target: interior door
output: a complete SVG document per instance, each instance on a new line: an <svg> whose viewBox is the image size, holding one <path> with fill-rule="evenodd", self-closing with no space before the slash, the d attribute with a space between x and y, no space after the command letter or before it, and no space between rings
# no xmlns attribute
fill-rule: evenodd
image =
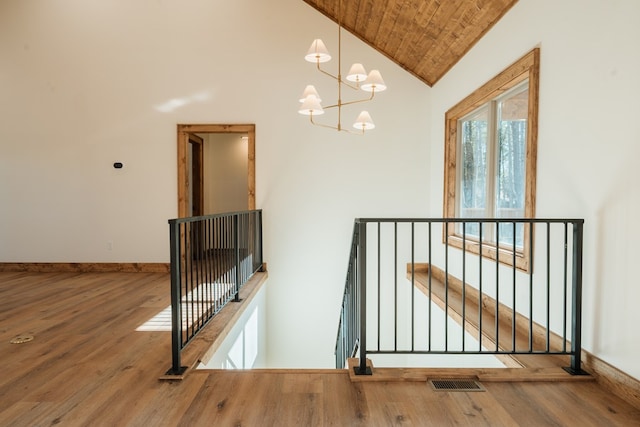
<svg viewBox="0 0 640 427"><path fill-rule="evenodd" d="M188 183L189 191L189 199L191 216L199 216L203 215L204 196L203 173L203 146L204 140L199 135L189 133L188 140L191 155L189 168L190 172L190 179Z"/></svg>
<svg viewBox="0 0 640 427"><path fill-rule="evenodd" d="M196 134L188 133L188 161L188 168L189 172L187 181L190 216L200 216L204 214L203 152L204 140ZM205 231L200 223L195 222L191 224L189 236L191 241L192 255L192 259L202 259L206 253Z"/></svg>

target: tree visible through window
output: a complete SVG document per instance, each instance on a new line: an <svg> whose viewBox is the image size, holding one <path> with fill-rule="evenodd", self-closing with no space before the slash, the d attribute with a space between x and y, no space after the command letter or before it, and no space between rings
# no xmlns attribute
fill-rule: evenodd
<svg viewBox="0 0 640 427"><path fill-rule="evenodd" d="M539 52L537 48L447 112L446 119L447 125L445 187L445 216L465 218L516 218L533 217L535 194L535 161L537 128L538 62ZM519 254L518 267L528 270L528 262L525 249L529 241L528 231L520 224L515 227L515 240L513 224L501 224L498 228L488 225L482 230L482 237L490 252L492 243L495 253L495 243L499 236L500 249L509 248ZM464 230L467 239L480 239L479 224L467 223ZM462 235L462 225L452 226L449 231L453 244L462 245L454 237Z"/></svg>

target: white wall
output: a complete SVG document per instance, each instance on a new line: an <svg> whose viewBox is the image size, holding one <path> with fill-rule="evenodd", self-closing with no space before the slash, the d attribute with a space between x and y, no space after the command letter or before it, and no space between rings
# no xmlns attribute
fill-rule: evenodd
<svg viewBox="0 0 640 427"><path fill-rule="evenodd" d="M378 127L364 138L310 126L297 111L299 97L306 84L316 82L326 104L332 102L333 87L303 57L313 39L321 36L335 56L337 49L336 25L300 0L284 0L87 2L78 0L7 0L0 2L0 250L1 262L169 262L167 220L177 215L176 125L180 123L256 123L256 203L264 212L264 254L270 270L268 301L269 365L291 367L331 367L353 218L359 216L425 216L430 202L429 88L350 35L343 36L343 67L357 61L380 70L390 90L379 95L379 101L367 107ZM345 111L345 120L350 123L358 113ZM125 163L120 171L111 166L116 160Z"/></svg>
<svg viewBox="0 0 640 427"><path fill-rule="evenodd" d="M560 2L549 0L521 0L432 90L430 177L431 187L431 216L442 214L443 157L444 113L461 99L536 46L541 47L541 66L537 187L537 217L576 217L585 219L584 308L583 344L586 349L635 377L640 378L637 356L640 352L640 345L634 325L640 324L640 311L635 307L640 298L640 287L636 286L637 269L633 267L640 255L640 248L634 244L640 237L640 228L633 213L640 209L640 199L636 184L640 179L640 170L635 163L640 156L640 134L635 129L637 101L640 97L640 50L637 45L640 38L640 1L569 0Z"/></svg>
<svg viewBox="0 0 640 427"><path fill-rule="evenodd" d="M266 282L259 289L248 304L237 321L222 342L209 361L199 364L199 369L255 369L268 368L266 354L268 335L266 315L268 310L266 306L268 286Z"/></svg>
<svg viewBox="0 0 640 427"><path fill-rule="evenodd" d="M228 212L244 211L248 209L248 141L240 134L214 134L204 135L203 163L204 171L204 215Z"/></svg>

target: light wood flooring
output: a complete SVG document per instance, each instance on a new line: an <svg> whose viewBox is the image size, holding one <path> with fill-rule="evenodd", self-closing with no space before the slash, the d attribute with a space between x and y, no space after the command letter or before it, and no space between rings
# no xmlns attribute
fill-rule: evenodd
<svg viewBox="0 0 640 427"><path fill-rule="evenodd" d="M370 381L352 382L346 370L193 371L181 381L159 381L170 364L170 333L166 331L136 331L139 327L169 305L169 275L159 273L20 273L0 272L0 426L389 426L396 425L419 426L640 426L640 410L609 393L593 381L569 382L485 382L486 392L435 392L423 381ZM9 340L22 334L33 334L34 341L12 345Z"/></svg>

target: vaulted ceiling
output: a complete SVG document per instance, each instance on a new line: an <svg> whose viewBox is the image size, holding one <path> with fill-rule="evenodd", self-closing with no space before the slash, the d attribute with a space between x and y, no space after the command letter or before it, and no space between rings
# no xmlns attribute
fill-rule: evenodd
<svg viewBox="0 0 640 427"><path fill-rule="evenodd" d="M518 0L303 0L336 22L340 14L341 26L383 54L430 86L434 85Z"/></svg>

